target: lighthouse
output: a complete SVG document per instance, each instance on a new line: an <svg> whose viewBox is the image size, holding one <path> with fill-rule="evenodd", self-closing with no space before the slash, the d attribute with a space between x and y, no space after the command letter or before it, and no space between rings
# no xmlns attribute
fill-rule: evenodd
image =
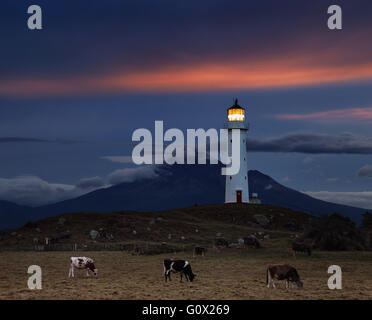
<svg viewBox="0 0 372 320"><path fill-rule="evenodd" d="M228 146L229 154L232 154L232 134L233 130L238 130L240 138L240 168L238 173L234 175L226 175L225 203L249 203L248 176L247 158L246 141L246 136L249 126L245 119L245 109L238 105L238 101L236 98L234 105L227 110L227 114Z"/></svg>

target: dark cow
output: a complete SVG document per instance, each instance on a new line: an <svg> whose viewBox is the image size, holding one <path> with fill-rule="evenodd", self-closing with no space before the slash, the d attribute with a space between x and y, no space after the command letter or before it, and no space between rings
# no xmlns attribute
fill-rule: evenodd
<svg viewBox="0 0 372 320"><path fill-rule="evenodd" d="M261 245L257 238L254 236L251 236L243 238L244 242L244 246L252 246L258 249L259 248L261 248Z"/></svg>
<svg viewBox="0 0 372 320"><path fill-rule="evenodd" d="M206 248L202 247L195 247L194 250L194 256L199 255L200 255L204 257L206 253Z"/></svg>
<svg viewBox="0 0 372 320"><path fill-rule="evenodd" d="M312 252L311 247L311 246L304 243L297 242L293 242L292 245L293 255L296 256L296 253L299 252L305 252L310 256Z"/></svg>
<svg viewBox="0 0 372 320"><path fill-rule="evenodd" d="M164 266L164 275L166 283L168 278L171 282L171 272L176 273L180 272L180 280L182 283L182 278L184 274L186 279L186 280L192 282L194 279L196 275L192 272L191 266L189 262L184 260L179 260L165 259L163 264Z"/></svg>
<svg viewBox="0 0 372 320"><path fill-rule="evenodd" d="M289 286L289 282L293 283L292 284L292 288L294 287L294 283L296 283L299 288L303 288L303 284L300 280L297 270L293 267L289 265L283 264L285 265L270 265L267 267L266 278L266 284L269 289L272 282L273 288L275 288L275 285L274 280L286 280L286 288L290 287Z"/></svg>
<svg viewBox="0 0 372 320"><path fill-rule="evenodd" d="M214 241L214 245L217 247L228 247L228 241L223 238L219 237L220 238L216 238Z"/></svg>

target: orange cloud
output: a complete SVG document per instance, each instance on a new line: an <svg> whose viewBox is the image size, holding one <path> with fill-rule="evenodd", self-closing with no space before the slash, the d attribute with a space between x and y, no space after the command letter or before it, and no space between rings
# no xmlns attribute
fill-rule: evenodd
<svg viewBox="0 0 372 320"><path fill-rule="evenodd" d="M277 117L278 119L297 120L333 120L337 119L346 120L359 120L372 121L372 107L368 107L366 108L354 108L334 110L314 113L306 114L292 114L278 115Z"/></svg>
<svg viewBox="0 0 372 320"><path fill-rule="evenodd" d="M184 67L180 66L167 67L161 70L155 69L145 71L128 73L119 71L114 73L96 76L78 76L73 78L29 79L0 80L0 94L10 96L43 96L93 94L100 94L122 92L164 92L215 91L237 89L259 89L317 85L321 84L367 80L372 79L372 62L344 66L334 65L327 67L312 62L312 56L293 59L288 58L275 61L261 61L257 62L243 61L230 65L223 62L211 64L203 64Z"/></svg>

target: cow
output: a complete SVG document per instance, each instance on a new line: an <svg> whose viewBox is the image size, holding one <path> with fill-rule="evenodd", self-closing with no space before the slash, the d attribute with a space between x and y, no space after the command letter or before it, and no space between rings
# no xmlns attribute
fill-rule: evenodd
<svg viewBox="0 0 372 320"><path fill-rule="evenodd" d="M273 288L275 288L275 284L274 280L286 280L286 288L290 287L289 286L289 282L293 283L292 284L292 288L294 287L294 283L296 283L299 288L303 288L303 284L300 280L300 278L297 271L294 267L291 266L286 264L282 265L276 264L278 265L270 265L267 267L266 276L266 284L269 289L272 282Z"/></svg>
<svg viewBox="0 0 372 320"><path fill-rule="evenodd" d="M196 247L194 248L194 252L193 256L195 257L196 255L200 255L204 257L206 253L206 248L202 247Z"/></svg>
<svg viewBox="0 0 372 320"><path fill-rule="evenodd" d="M310 246L304 243L297 242L293 242L292 245L293 255L296 256L296 252L307 252L308 256L310 256L312 251Z"/></svg>
<svg viewBox="0 0 372 320"><path fill-rule="evenodd" d="M251 235L252 236L246 237L243 238L244 242L244 246L246 247L248 246L252 246L256 248L256 249L261 248L261 245L257 238L255 236Z"/></svg>
<svg viewBox="0 0 372 320"><path fill-rule="evenodd" d="M180 282L182 282L182 278L184 274L186 279L186 280L192 282L196 276L192 271L190 263L188 261L182 260L165 259L163 264L164 268L164 272L165 282L167 282L168 278L170 282L171 280L171 272L176 273L180 272Z"/></svg>
<svg viewBox="0 0 372 320"><path fill-rule="evenodd" d="M92 272L96 277L98 274L98 270L95 266L93 259L86 257L71 257L70 259L71 265L70 263L69 278L72 277L70 276L74 277L74 270L75 268L80 269L86 269L87 271L87 276L89 276L89 272Z"/></svg>

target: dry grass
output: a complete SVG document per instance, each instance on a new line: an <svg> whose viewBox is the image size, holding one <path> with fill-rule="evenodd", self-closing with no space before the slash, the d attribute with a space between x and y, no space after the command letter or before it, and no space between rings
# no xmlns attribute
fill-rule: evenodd
<svg viewBox="0 0 372 320"><path fill-rule="evenodd" d="M229 249L222 252L210 252L206 258L193 258L190 253L178 254L178 258L185 258L189 260L197 277L193 283L180 283L178 275L173 275L173 281L165 284L162 274L162 260L168 256L163 255L151 256L135 256L122 252L85 252L79 254L94 258L99 269L99 278L86 278L84 271L77 271L75 279L68 279L69 257L76 252L0 252L0 299L372 299L372 278L369 273L372 260L372 252L315 252L312 257L301 256L296 259L286 250L271 249L253 250L235 250ZM267 289L265 285L265 268L268 263L290 263L296 267L304 283L304 289L286 289L282 282L276 289ZM41 265L43 273L43 290L35 291L27 290L27 267L32 264ZM339 264L343 269L343 290L329 290L327 286L327 267L332 264Z"/></svg>
<svg viewBox="0 0 372 320"><path fill-rule="evenodd" d="M270 233L272 237L289 237L301 231L294 232L288 229L287 225L292 224L303 227L316 218L303 213L284 208L266 205L236 204L221 204L192 207L161 212L131 212L103 213L74 213L66 214L56 217L52 217L28 224L16 230L17 236L9 233L2 236L3 240L0 241L0 250L29 250L34 248L33 238L37 238L42 243L44 238L56 234L71 234L71 239L64 241L70 244L76 243L91 246L95 245L89 234L92 229L98 230L102 229L106 232L114 235L115 243L99 239L98 244L106 243L116 245L120 243L137 242L141 241L158 243L165 242L175 245L193 244L204 245L211 245L217 233L221 233L230 242L235 241L240 237L244 237L259 231ZM250 223L256 222L254 215L261 214L274 217L269 229L265 229L260 226L251 227ZM58 225L58 219L63 216L66 220L65 225ZM153 221L159 216L164 220L160 223ZM172 234L172 243L169 243L168 234ZM180 240L183 235L187 240ZM136 236L132 233L136 229ZM35 228L41 229L38 233ZM200 232L195 232L196 228Z"/></svg>

